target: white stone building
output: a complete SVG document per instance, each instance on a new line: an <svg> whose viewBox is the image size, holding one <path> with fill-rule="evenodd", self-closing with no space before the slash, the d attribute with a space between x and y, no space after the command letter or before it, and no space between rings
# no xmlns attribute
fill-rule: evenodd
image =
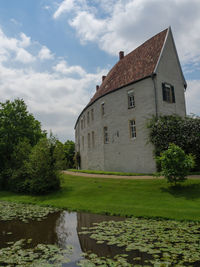
<svg viewBox="0 0 200 267"><path fill-rule="evenodd" d="M154 36L130 53L125 56L123 52L119 52L119 60L106 76L102 76L102 84L96 87L96 92L91 100L78 117L75 127L75 135L76 151L80 152L81 160L81 169L85 169L128 172L149 173L156 171L156 166L153 154L154 147L148 140L147 119L153 116L176 114L182 116L186 116L185 99L184 93L187 85L180 64L171 30L171 27Z"/></svg>

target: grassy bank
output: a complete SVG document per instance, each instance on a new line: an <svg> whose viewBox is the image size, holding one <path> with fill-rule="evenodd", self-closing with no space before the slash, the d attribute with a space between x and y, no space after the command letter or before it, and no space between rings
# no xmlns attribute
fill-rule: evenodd
<svg viewBox="0 0 200 267"><path fill-rule="evenodd" d="M152 176L155 174L149 173L137 173L121 172L116 172L104 171L88 170L84 170L72 169L68 169L68 171L75 172L83 173L94 174L100 174L111 175L126 176Z"/></svg>
<svg viewBox="0 0 200 267"><path fill-rule="evenodd" d="M32 203L42 205L49 205L57 207L80 211L86 211L96 213L102 213L127 216L160 217L181 220L196 220L200 221L200 180L188 180L180 189L170 189L164 179L140 180L107 179L72 176L63 174L63 179L61 191L44 196L32 196L20 195L8 192L0 191L0 200L4 200L27 203Z"/></svg>

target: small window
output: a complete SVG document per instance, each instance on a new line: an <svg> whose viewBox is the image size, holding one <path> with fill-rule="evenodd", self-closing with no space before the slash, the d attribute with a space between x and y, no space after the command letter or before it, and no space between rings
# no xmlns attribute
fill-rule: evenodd
<svg viewBox="0 0 200 267"><path fill-rule="evenodd" d="M134 95L134 91L132 90L133 91L129 91L128 94L128 108L134 108L135 106L135 100Z"/></svg>
<svg viewBox="0 0 200 267"><path fill-rule="evenodd" d="M94 111L95 110L91 109L91 119L93 122L94 118Z"/></svg>
<svg viewBox="0 0 200 267"><path fill-rule="evenodd" d="M82 136L82 148L84 151L84 136Z"/></svg>
<svg viewBox="0 0 200 267"><path fill-rule="evenodd" d="M108 127L104 127L104 144L107 144L109 142L108 135Z"/></svg>
<svg viewBox="0 0 200 267"><path fill-rule="evenodd" d="M88 133L88 149L90 149L90 133Z"/></svg>
<svg viewBox="0 0 200 267"><path fill-rule="evenodd" d="M101 106L101 113L103 117L105 113L105 103L102 103Z"/></svg>
<svg viewBox="0 0 200 267"><path fill-rule="evenodd" d="M94 131L92 131L92 146L94 149L95 145L95 138Z"/></svg>
<svg viewBox="0 0 200 267"><path fill-rule="evenodd" d="M130 138L136 138L136 127L135 120L130 120L129 122L130 134Z"/></svg>
<svg viewBox="0 0 200 267"><path fill-rule="evenodd" d="M83 128L85 128L85 116L84 114L83 121Z"/></svg>
<svg viewBox="0 0 200 267"><path fill-rule="evenodd" d="M87 123L89 126L90 120L90 114L88 110L87 115Z"/></svg>
<svg viewBox="0 0 200 267"><path fill-rule="evenodd" d="M171 85L166 83L162 83L163 100L164 101L165 101L169 103L175 103L175 98L174 87Z"/></svg>
<svg viewBox="0 0 200 267"><path fill-rule="evenodd" d="M83 129L83 119L81 119L81 129Z"/></svg>

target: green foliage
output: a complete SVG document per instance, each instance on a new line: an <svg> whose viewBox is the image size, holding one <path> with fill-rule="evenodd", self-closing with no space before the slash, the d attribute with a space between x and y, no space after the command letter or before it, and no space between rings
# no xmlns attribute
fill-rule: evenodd
<svg viewBox="0 0 200 267"><path fill-rule="evenodd" d="M160 157L157 157L157 162L158 160L161 165L162 173L169 183L176 185L177 183L182 182L186 180L186 177L189 173L190 169L194 167L194 157L190 154L191 155L186 155L184 151L179 147L174 144L170 144L168 149L166 151L162 152Z"/></svg>
<svg viewBox="0 0 200 267"><path fill-rule="evenodd" d="M64 145L64 150L66 161L66 166L67 170L69 168L74 168L75 166L74 158L75 152L75 143L73 141L69 140L68 140L64 143L63 147Z"/></svg>
<svg viewBox="0 0 200 267"><path fill-rule="evenodd" d="M34 116L27 111L27 107L22 99L16 99L13 101L9 101L9 100L4 103L0 102L0 163L0 186L3 188L8 188L9 180L12 174L12 171L18 169L20 164L23 160L22 157L24 153L22 152L23 148L20 151L20 155L18 156L16 151L17 151L22 143L28 143L32 146L36 145L40 138L46 136L45 132L41 130L41 126L40 122L35 119Z"/></svg>
<svg viewBox="0 0 200 267"><path fill-rule="evenodd" d="M160 156L160 153L167 149L170 143L174 143L184 150L185 154L191 154L195 156L195 169L196 171L200 170L200 118L193 116L183 118L179 116L175 115L168 116L161 116L157 119L156 117L152 118L148 124L148 127L150 131L149 136L150 141L154 144L155 148L155 156Z"/></svg>
<svg viewBox="0 0 200 267"><path fill-rule="evenodd" d="M11 156L12 157L12 161L14 164L12 169L10 169L10 173L8 178L7 181L7 186L6 186L9 190L17 192L27 192L26 184L23 182L27 179L28 175L26 166L26 162L28 161L30 153L32 148L28 140L24 139L23 141L19 141L19 142L14 148L13 152Z"/></svg>
<svg viewBox="0 0 200 267"><path fill-rule="evenodd" d="M63 145L56 138L51 135L48 140L46 136L46 132L41 130L41 124L27 111L27 107L23 100L17 99L13 101L7 101L4 103L0 103L0 184L0 188L18 192L37 194L43 194L60 188L60 181L58 173L58 170L63 169L66 163Z"/></svg>
<svg viewBox="0 0 200 267"><path fill-rule="evenodd" d="M60 182L58 169L59 169L61 162L58 161L58 144L54 138L46 139L48 138L43 138L33 147L28 160L25 165L26 169L27 176L24 182L27 191L32 194L42 194L56 190L60 188ZM62 162L62 156L61 159Z"/></svg>

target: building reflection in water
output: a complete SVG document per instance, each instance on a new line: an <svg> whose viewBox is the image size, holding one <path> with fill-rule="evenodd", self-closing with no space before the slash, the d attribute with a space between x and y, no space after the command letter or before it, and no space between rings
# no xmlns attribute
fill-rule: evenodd
<svg viewBox="0 0 200 267"><path fill-rule="evenodd" d="M0 221L0 248L9 246L7 242L13 241L17 241L21 239L32 239L31 245L27 245L33 247L39 244L58 244L59 247L64 248L69 245L73 247L73 251L70 257L71 262L64 265L68 267L77 266L76 264L81 258L81 252L91 252L96 254L99 256L107 256L113 258L117 254L129 254L131 260L134 256L140 256L142 261L146 258L146 254L136 251L128 253L122 248L113 245L109 246L104 243L102 244L97 244L95 240L90 238L89 235L82 235L78 233L82 231L82 227L91 227L95 223L112 220L117 221L125 219L121 217L98 215L97 214L81 213L62 211L50 215L45 219L41 221L29 221L28 223L24 223L18 220L8 221ZM9 231L11 234L8 235Z"/></svg>
<svg viewBox="0 0 200 267"><path fill-rule="evenodd" d="M73 252L71 256L70 255L71 263L66 266L74 266L73 264L79 260L80 260L82 251L79 241L78 235L77 232L77 213L75 212L71 212L63 211L60 216L56 223L56 230L58 242L59 247L64 248L68 245L72 246L73 248Z"/></svg>

